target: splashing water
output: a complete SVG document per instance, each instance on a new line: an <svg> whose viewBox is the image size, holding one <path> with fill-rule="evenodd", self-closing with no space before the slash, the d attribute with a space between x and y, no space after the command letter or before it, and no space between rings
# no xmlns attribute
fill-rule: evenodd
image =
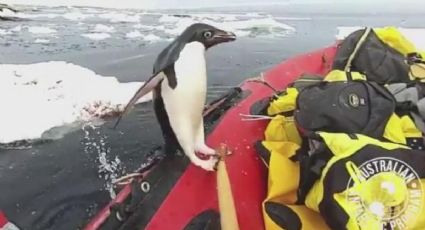
<svg viewBox="0 0 425 230"><path fill-rule="evenodd" d="M108 191L112 199L116 197L112 181L114 181L124 170L121 166L121 161L117 155L114 159L110 159L112 154L109 146L108 148L107 141L108 137L104 134L101 133L100 128L95 126L93 123L89 123L82 128L84 132L84 137L83 141L84 147L84 152L87 154L96 154L99 162L98 168L99 178L102 178L106 181L104 189Z"/></svg>

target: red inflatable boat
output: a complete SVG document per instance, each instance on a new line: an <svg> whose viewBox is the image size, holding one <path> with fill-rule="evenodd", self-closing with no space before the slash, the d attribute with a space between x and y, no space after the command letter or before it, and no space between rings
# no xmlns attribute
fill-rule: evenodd
<svg viewBox="0 0 425 230"><path fill-rule="evenodd" d="M218 146L222 143L226 144L233 153L226 158L226 165L235 207L238 227L242 230L264 229L264 225L262 213L262 203L266 195L266 169L259 158L253 146L256 141L263 139L264 131L268 121L245 121L241 118L241 114L251 114L256 103L271 96L273 92L272 88L280 90L304 73L324 75L329 71L337 48L333 46L286 60L263 75L265 83L261 84L257 81L247 80L224 96L211 103L204 116L206 127L208 146ZM151 157L149 165L144 171L144 177L125 186L114 199L86 224L85 230L109 229L214 229L213 225L220 222L219 217L216 172L208 172L190 164L185 156L175 156L155 161L155 157Z"/></svg>

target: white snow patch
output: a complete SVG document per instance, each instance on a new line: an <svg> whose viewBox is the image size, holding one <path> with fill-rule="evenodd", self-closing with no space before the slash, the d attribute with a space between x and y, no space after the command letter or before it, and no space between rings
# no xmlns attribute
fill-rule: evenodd
<svg viewBox="0 0 425 230"><path fill-rule="evenodd" d="M337 27L337 31L336 38L338 40L342 40L350 34L355 31L361 29L365 28L364 27L358 26L356 27Z"/></svg>
<svg viewBox="0 0 425 230"><path fill-rule="evenodd" d="M138 38L143 36L139 31L135 30L127 33L126 33L125 37L128 38L132 39L133 38Z"/></svg>
<svg viewBox="0 0 425 230"><path fill-rule="evenodd" d="M63 18L73 21L78 21L83 20L87 18L92 16L93 15L84 14L78 11L73 12L67 13L66 13L62 15Z"/></svg>
<svg viewBox="0 0 425 230"><path fill-rule="evenodd" d="M9 35L13 33L11 31L3 30L5 29L0 29L0 35Z"/></svg>
<svg viewBox="0 0 425 230"><path fill-rule="evenodd" d="M46 14L42 14L36 13L38 14L31 13L31 14L19 12L14 15L13 16L21 18L29 19L42 18L47 18L51 19L62 16L62 15L50 13Z"/></svg>
<svg viewBox="0 0 425 230"><path fill-rule="evenodd" d="M93 32L106 33L110 33L115 31L115 28L112 26L108 26L101 24L96 24L93 30Z"/></svg>
<svg viewBox="0 0 425 230"><path fill-rule="evenodd" d="M22 26L18 25L20 26L17 26L11 29L11 31L16 32L20 32L22 30Z"/></svg>
<svg viewBox="0 0 425 230"><path fill-rule="evenodd" d="M32 27L28 27L28 31L33 34L52 34L58 32L54 29L52 29L48 27L36 26L30 26Z"/></svg>
<svg viewBox="0 0 425 230"><path fill-rule="evenodd" d="M5 8L1 11L0 12L0 16L5 17L17 17L18 14L6 8Z"/></svg>
<svg viewBox="0 0 425 230"><path fill-rule="evenodd" d="M257 12L250 12L252 13L247 13L244 15L251 17L261 17L261 15Z"/></svg>
<svg viewBox="0 0 425 230"><path fill-rule="evenodd" d="M275 35L287 35L287 34L295 31L295 28L286 24L277 21L271 17L256 19L251 19L239 21L235 21L219 23L213 23L218 27L226 30L233 31L240 36L247 36L242 33L249 31L251 33L248 35L254 35L257 33L262 33L266 35L270 34Z"/></svg>
<svg viewBox="0 0 425 230"><path fill-rule="evenodd" d="M0 102L2 109L0 115L0 143L8 143L20 140L26 140L46 138L46 133L52 134L51 130L57 127L70 127L102 118L113 116L118 112L122 111L125 105L141 85L141 82L121 83L114 77L105 77L97 74L90 70L74 64L63 62L45 62L33 64L0 64ZM148 95L139 100L139 103L150 100L152 95ZM55 133L63 135L64 131Z"/></svg>
<svg viewBox="0 0 425 230"><path fill-rule="evenodd" d="M255 12L249 13L223 13L225 14L206 12L201 12L177 15L157 13L138 12L126 10L110 10L104 9L96 11L90 11L84 8L71 8L71 10L60 11L56 11L19 13L14 15L24 18L56 18L61 17L69 20L81 22L89 18L99 24L90 27L91 30L83 33L112 33L119 30L115 23L132 23L132 27L137 30L143 35L147 32L151 32L155 31L157 35L166 33L162 40L167 40L167 38L177 36L189 26L194 23L200 22L210 24L219 28L231 31L240 37L247 36L255 37L258 36L286 36L294 32L295 28L284 23L285 20L303 20L308 18L274 17L268 14ZM160 17L155 17L157 21L154 21L148 25L144 25L141 21L141 17L146 14L152 14ZM94 40L102 40L97 38L97 35L90 34L88 38L95 37ZM130 38L133 35L129 34Z"/></svg>
<svg viewBox="0 0 425 230"><path fill-rule="evenodd" d="M144 27L145 25L140 24L137 24L133 25L133 28L138 29L140 29ZM153 28L153 26L148 26L151 27Z"/></svg>
<svg viewBox="0 0 425 230"><path fill-rule="evenodd" d="M171 23L169 22L173 23L178 22L181 18L169 15L165 14L167 15L163 15L159 18L159 22L162 23Z"/></svg>
<svg viewBox="0 0 425 230"><path fill-rule="evenodd" d="M50 42L50 40L46 39L37 39L33 42L36 43L41 44L45 44Z"/></svg>
<svg viewBox="0 0 425 230"><path fill-rule="evenodd" d="M99 40L103 40L111 37L110 34L106 33L88 33L80 35L89 39L98 41Z"/></svg>
<svg viewBox="0 0 425 230"><path fill-rule="evenodd" d="M160 41L161 39L160 37L153 34L149 34L145 36L142 38L146 41L153 42Z"/></svg>
<svg viewBox="0 0 425 230"><path fill-rule="evenodd" d="M98 15L99 18L106 19L113 23L122 22L139 22L140 18L140 16L138 15L132 15L120 13L112 12L111 13L107 13Z"/></svg>
<svg viewBox="0 0 425 230"><path fill-rule="evenodd" d="M144 31L150 31L154 30L161 31L165 31L166 27L163 25L155 25L155 26L139 24L135 24L134 26L133 24L133 28L138 29L140 29Z"/></svg>
<svg viewBox="0 0 425 230"><path fill-rule="evenodd" d="M280 36L285 36L291 33L295 32L295 28L286 24L276 21L272 16L268 15L264 16L261 18L258 17L245 19L238 19L236 15L216 14L192 14L187 17L178 17L170 15L163 15L159 20L162 24L166 26L165 32L171 35L177 36L189 26L194 23L199 22L209 24L218 28L234 32L237 36L261 36L265 35Z"/></svg>
<svg viewBox="0 0 425 230"><path fill-rule="evenodd" d="M273 18L278 20L293 21L309 21L313 19L309 17L275 17Z"/></svg>

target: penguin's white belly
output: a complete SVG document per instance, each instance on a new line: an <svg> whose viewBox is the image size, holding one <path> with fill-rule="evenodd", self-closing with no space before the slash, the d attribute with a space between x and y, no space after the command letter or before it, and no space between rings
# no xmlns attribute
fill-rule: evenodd
<svg viewBox="0 0 425 230"><path fill-rule="evenodd" d="M205 49L202 43L197 42L193 42L186 45L180 53L178 60L174 63L174 67L177 83L176 89L170 89L166 77L162 83L161 93L166 111L172 128L180 144L185 150L185 146L194 145L200 128L203 119L202 114L206 98L207 83L205 55ZM188 149L184 151L193 151Z"/></svg>

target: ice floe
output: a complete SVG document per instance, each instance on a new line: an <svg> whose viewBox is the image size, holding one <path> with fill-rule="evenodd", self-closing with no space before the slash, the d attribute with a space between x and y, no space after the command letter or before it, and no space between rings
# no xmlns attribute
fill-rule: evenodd
<svg viewBox="0 0 425 230"><path fill-rule="evenodd" d="M97 41L106 39L111 37L110 34L106 33L88 33L80 35L89 39Z"/></svg>
<svg viewBox="0 0 425 230"><path fill-rule="evenodd" d="M54 132L58 136L54 137L50 131L59 127L68 127L78 125L98 119L117 115L141 85L141 82L121 83L114 77L107 77L99 75L89 69L70 63L58 61L29 64L0 64L0 103L3 107L0 115L0 143L8 143L23 140L28 140L48 138L60 138L65 132ZM140 103L151 99L151 94L139 100Z"/></svg>

